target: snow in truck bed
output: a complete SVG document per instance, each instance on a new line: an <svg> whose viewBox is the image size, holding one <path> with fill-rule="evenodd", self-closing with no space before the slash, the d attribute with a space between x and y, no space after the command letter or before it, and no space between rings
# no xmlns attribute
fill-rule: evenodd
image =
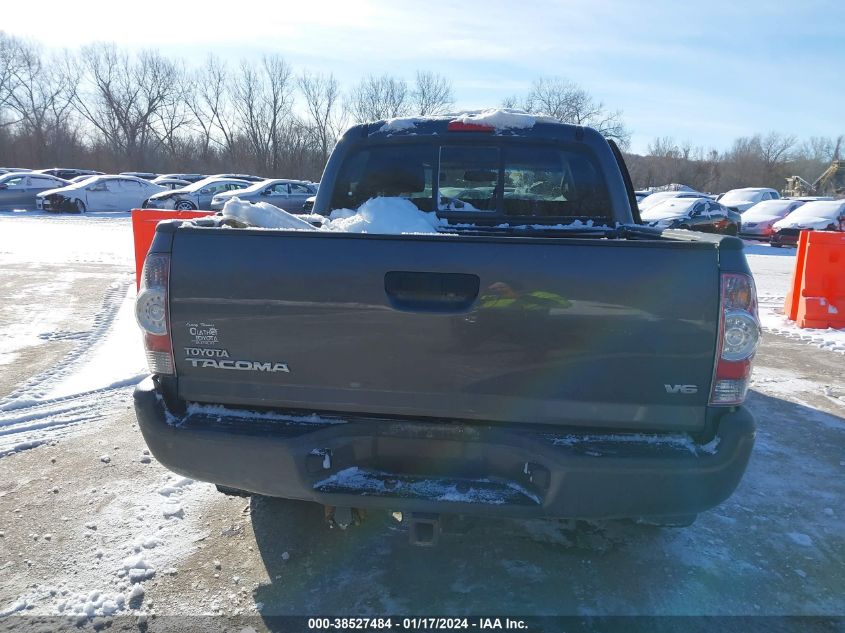
<svg viewBox="0 0 845 633"><path fill-rule="evenodd" d="M410 200L397 197L384 197L372 198L361 205L358 210L342 209L333 210L328 218L319 214L295 215L265 202L252 203L235 198L228 200L223 210L224 220L234 221L235 225L256 228L285 230L383 234L455 234L443 231L479 228L471 223L450 224L446 219L438 217L436 213L420 211ZM590 228L610 230L614 228L605 224L597 224L592 220L575 219L565 224L498 224L493 229L576 230Z"/></svg>
<svg viewBox="0 0 845 633"><path fill-rule="evenodd" d="M438 227L444 227L448 224L435 214L421 211L409 200L394 197L372 198L361 205L358 210L340 209L333 211L328 218L314 214L307 216L296 216L267 203L252 204L235 197L226 202L223 211L223 217L233 219L253 227L292 230L384 234L425 234L438 233ZM321 226L315 226L310 222L319 222Z"/></svg>

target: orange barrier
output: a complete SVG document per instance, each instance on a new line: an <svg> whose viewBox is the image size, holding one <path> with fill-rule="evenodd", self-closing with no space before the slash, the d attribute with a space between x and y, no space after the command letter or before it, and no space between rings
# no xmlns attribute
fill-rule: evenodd
<svg viewBox="0 0 845 633"><path fill-rule="evenodd" d="M144 262L155 233L155 229L159 221L169 219L189 219L211 215L215 213L214 211L189 211L135 209L131 211L136 267L136 286L139 286Z"/></svg>
<svg viewBox="0 0 845 633"><path fill-rule="evenodd" d="M784 308L784 314L789 319L795 321L797 317L799 299L801 295L801 289L803 281L807 246L807 237L810 231L801 231L799 235L799 240L797 246L796 261L788 293L787 292Z"/></svg>
<svg viewBox="0 0 845 633"><path fill-rule="evenodd" d="M801 231L792 286L784 307L785 314L801 328L825 329L829 328L845 328L845 233L824 231Z"/></svg>

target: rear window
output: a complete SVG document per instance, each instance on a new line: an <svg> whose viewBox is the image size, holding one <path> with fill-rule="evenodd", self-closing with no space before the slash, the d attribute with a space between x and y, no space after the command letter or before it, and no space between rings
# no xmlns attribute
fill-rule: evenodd
<svg viewBox="0 0 845 633"><path fill-rule="evenodd" d="M368 200L375 197L402 197L410 200L423 211L433 211L433 196L432 179L435 156L434 148L427 144L411 144L398 146L377 146L357 150L347 157L340 171L333 194L331 205L333 209L346 208L355 209Z"/></svg>
<svg viewBox="0 0 845 633"><path fill-rule="evenodd" d="M355 150L347 156L340 170L331 202L331 208L356 208L372 197L404 197L424 211L437 211L440 216L468 217L469 221L486 218L594 218L608 219L612 216L607 187L601 172L592 155L586 148L531 143L507 145L453 144L434 145L421 143L367 147Z"/></svg>

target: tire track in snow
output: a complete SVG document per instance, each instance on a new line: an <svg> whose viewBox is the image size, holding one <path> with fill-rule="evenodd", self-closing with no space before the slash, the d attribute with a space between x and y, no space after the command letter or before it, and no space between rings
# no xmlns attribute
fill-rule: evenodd
<svg viewBox="0 0 845 633"><path fill-rule="evenodd" d="M127 385L121 384L84 393L44 401L6 413L0 413L0 457L59 439L74 431L80 424L104 419L116 408L128 402L136 380L132 378Z"/></svg>
<svg viewBox="0 0 845 633"><path fill-rule="evenodd" d="M102 388L50 398L43 397L64 381L72 377L88 363L108 337L133 281L130 276L112 284L103 296L102 305L95 315L93 326L69 353L54 366L31 378L0 401L0 457L59 439L75 431L79 425L102 420L120 406L125 406L131 396L131 389L137 381L137 377L130 377Z"/></svg>
<svg viewBox="0 0 845 633"><path fill-rule="evenodd" d="M70 375L87 360L86 357L94 351L103 342L106 334L113 324L133 279L127 278L113 284L105 293L101 307L95 315L92 328L65 357L54 366L24 382L21 386L0 400L0 413L29 407L33 405L44 403L43 396L51 387ZM2 427L4 416L0 415L0 427Z"/></svg>

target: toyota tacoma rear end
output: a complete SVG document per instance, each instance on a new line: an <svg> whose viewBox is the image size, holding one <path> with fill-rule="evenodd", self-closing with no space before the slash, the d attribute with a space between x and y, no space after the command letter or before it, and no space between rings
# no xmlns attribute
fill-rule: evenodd
<svg viewBox="0 0 845 633"><path fill-rule="evenodd" d="M154 456L175 472L249 493L312 501L339 508L377 508L413 512L591 519L639 518L668 523L686 522L727 498L738 485L752 450L755 423L743 403L760 332L754 286L739 239L681 231L662 231L641 226L631 183L619 150L593 130L504 112L495 115L408 119L355 126L340 140L327 165L312 213L353 212L373 198L402 198L440 219L438 234L382 234L235 228L218 219L160 223L146 262L136 309L152 373L134 392L139 425Z"/></svg>

